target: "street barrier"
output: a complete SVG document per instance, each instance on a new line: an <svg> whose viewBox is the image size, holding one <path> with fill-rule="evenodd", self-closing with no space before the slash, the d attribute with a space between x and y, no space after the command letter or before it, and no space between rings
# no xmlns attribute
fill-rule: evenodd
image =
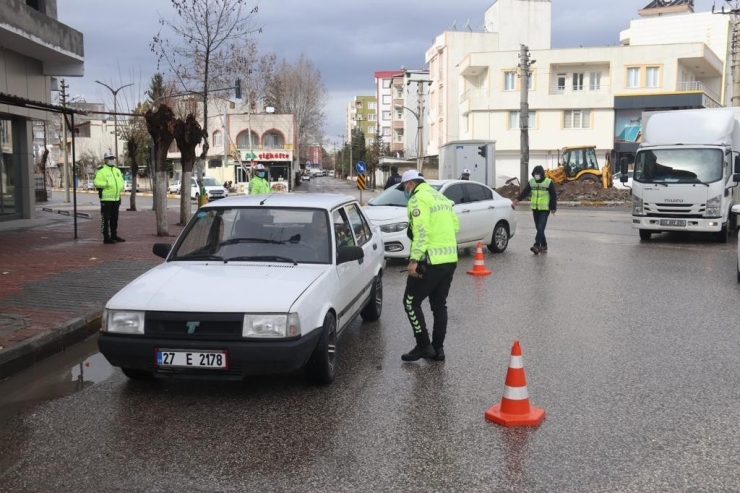
<svg viewBox="0 0 740 493"><path fill-rule="evenodd" d="M481 242L478 242L477 248L474 259L474 264L473 269L467 271L467 274L475 276L487 276L493 273L485 268L484 259Z"/></svg>

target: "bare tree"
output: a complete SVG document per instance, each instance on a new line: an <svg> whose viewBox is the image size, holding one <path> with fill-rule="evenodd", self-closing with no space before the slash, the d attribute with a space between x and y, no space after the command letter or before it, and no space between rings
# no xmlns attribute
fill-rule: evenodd
<svg viewBox="0 0 740 493"><path fill-rule="evenodd" d="M298 154L299 160L303 149L304 153L308 143L322 140L323 134L323 127L326 121L325 108L327 104L328 96L327 90L319 71L303 53L293 65L284 59L276 66L273 73L269 74L265 90L265 104L275 107L277 113L291 114L295 115L298 141Z"/></svg>
<svg viewBox="0 0 740 493"><path fill-rule="evenodd" d="M177 20L171 21L160 18L160 25L171 32L172 40L161 31L152 39L151 48L159 57L160 62L165 61L175 78L185 91L191 91L203 97L203 144L200 159L205 160L209 149L207 125L209 90L233 86L233 80L227 83L227 78L233 76L238 56L249 47L246 44L251 35L262 30L255 25L255 17L258 11L258 4L251 8L247 7L248 0L169 0L177 13Z"/></svg>
<svg viewBox="0 0 740 493"><path fill-rule="evenodd" d="M167 236L169 235L166 211L166 161L168 150L175 137L174 132L176 122L175 117L172 111L168 106L161 104L156 112L150 109L146 112L145 117L147 129L153 140L156 149L155 168L156 177L154 194L158 203L162 206L155 208L157 236Z"/></svg>
<svg viewBox="0 0 740 493"><path fill-rule="evenodd" d="M180 197L180 224L185 225L190 217L190 188L192 168L196 158L196 147L200 144L202 133L202 129L194 116L190 113L185 120L179 119L176 122L174 128L174 136L181 154L182 176L182 185Z"/></svg>
<svg viewBox="0 0 740 493"><path fill-rule="evenodd" d="M127 156L131 167L131 184L132 191L130 197L129 211L136 211L136 193L140 162L146 162L145 160L151 145L151 138L147 131L146 124L143 118L147 107L141 104L134 110L134 114L141 115L141 118L136 117L132 117L123 125L119 127L119 133L121 138L126 141Z"/></svg>

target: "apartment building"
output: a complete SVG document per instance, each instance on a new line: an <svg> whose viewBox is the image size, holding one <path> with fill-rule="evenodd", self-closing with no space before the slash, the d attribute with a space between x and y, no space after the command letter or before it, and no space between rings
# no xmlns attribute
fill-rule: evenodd
<svg viewBox="0 0 740 493"><path fill-rule="evenodd" d="M393 103L394 96L392 86L394 77L403 76L404 71L400 70L396 71L376 71L374 75L376 94L378 120L376 132L382 137L383 143L389 146L392 142L392 125L394 108Z"/></svg>
<svg viewBox="0 0 740 493"><path fill-rule="evenodd" d="M352 134L354 129L360 129L363 133L367 145L373 144L377 131L377 101L375 95L358 95L353 98L353 100L348 103L346 121L346 136L348 142L352 142Z"/></svg>
<svg viewBox="0 0 740 493"><path fill-rule="evenodd" d="M400 74L391 78L392 104L392 110L390 155L395 158L415 158L420 154L425 155L427 149L429 137L429 127L426 121L429 114L429 72L425 70L405 70ZM419 128L420 122L422 126L421 145L419 141ZM418 115L421 107L422 114Z"/></svg>
<svg viewBox="0 0 740 493"><path fill-rule="evenodd" d="M521 42L529 45L533 64L529 81L530 131L530 165L542 164L553 168L558 162L559 149L566 146L595 145L602 160L608 151L616 158L633 155L641 138L641 116L643 111L724 106L730 102L727 96L730 83L728 58L730 21L726 16L693 13L691 1L672 1L669 10L665 10L665 2L653 2L640 12L641 18L632 22L629 29L620 33L620 44L616 46L562 49L551 49L542 35L542 17L537 17L529 30L520 25L516 29L535 34L532 43L523 38ZM463 33L463 37L445 32L440 42L441 52L434 56L428 53L433 84L431 125L436 125L431 134L430 153L442 143L455 139L496 140L497 181L519 174L520 146L520 99L519 46L510 42L491 41L497 48L480 50L482 36L496 33ZM528 18L530 0L499 0L493 5L506 6L510 16L521 21ZM490 8L486 15L489 29L508 29L508 25L498 26ZM439 54L466 52L461 58L446 61ZM473 41L472 46L461 48L455 43ZM519 8L522 15L514 15L509 8ZM541 9L547 2L531 0ZM450 125L457 118L457 128Z"/></svg>
<svg viewBox="0 0 740 493"><path fill-rule="evenodd" d="M52 76L82 76L84 72L83 34L57 21L57 0L4 0L0 5L0 149L0 220L34 219L36 199L35 168L33 146L33 120L50 120L49 113L40 109L31 109L24 107L21 101L34 101L40 107L51 104Z"/></svg>

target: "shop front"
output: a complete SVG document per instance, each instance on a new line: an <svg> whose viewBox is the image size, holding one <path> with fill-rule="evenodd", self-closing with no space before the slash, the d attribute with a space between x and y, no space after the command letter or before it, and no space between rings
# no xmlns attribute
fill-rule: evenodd
<svg viewBox="0 0 740 493"><path fill-rule="evenodd" d="M279 183L285 182L290 190L290 173L293 161L293 150L286 150L278 149L276 150L264 150L254 151L251 153L247 150L240 150L241 156L244 162L248 163L247 168L251 168L259 164L264 165L268 173L268 180L272 183ZM249 178L238 163L235 166L235 172L236 182L248 181Z"/></svg>
<svg viewBox="0 0 740 493"><path fill-rule="evenodd" d="M21 178L21 171L22 155L18 139L21 122L18 118L0 114L0 146L1 150L0 159L0 221L23 218L23 201L21 195L23 189L20 182ZM30 194L30 188L26 187L26 192Z"/></svg>

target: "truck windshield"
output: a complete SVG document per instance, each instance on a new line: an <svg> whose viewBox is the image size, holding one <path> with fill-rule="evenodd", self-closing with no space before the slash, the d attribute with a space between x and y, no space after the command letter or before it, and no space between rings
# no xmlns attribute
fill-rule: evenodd
<svg viewBox="0 0 740 493"><path fill-rule="evenodd" d="M715 182L721 179L723 175L723 151L719 149L689 149L663 149L643 150L639 151L636 158L634 174L634 181L653 183L708 183Z"/></svg>

